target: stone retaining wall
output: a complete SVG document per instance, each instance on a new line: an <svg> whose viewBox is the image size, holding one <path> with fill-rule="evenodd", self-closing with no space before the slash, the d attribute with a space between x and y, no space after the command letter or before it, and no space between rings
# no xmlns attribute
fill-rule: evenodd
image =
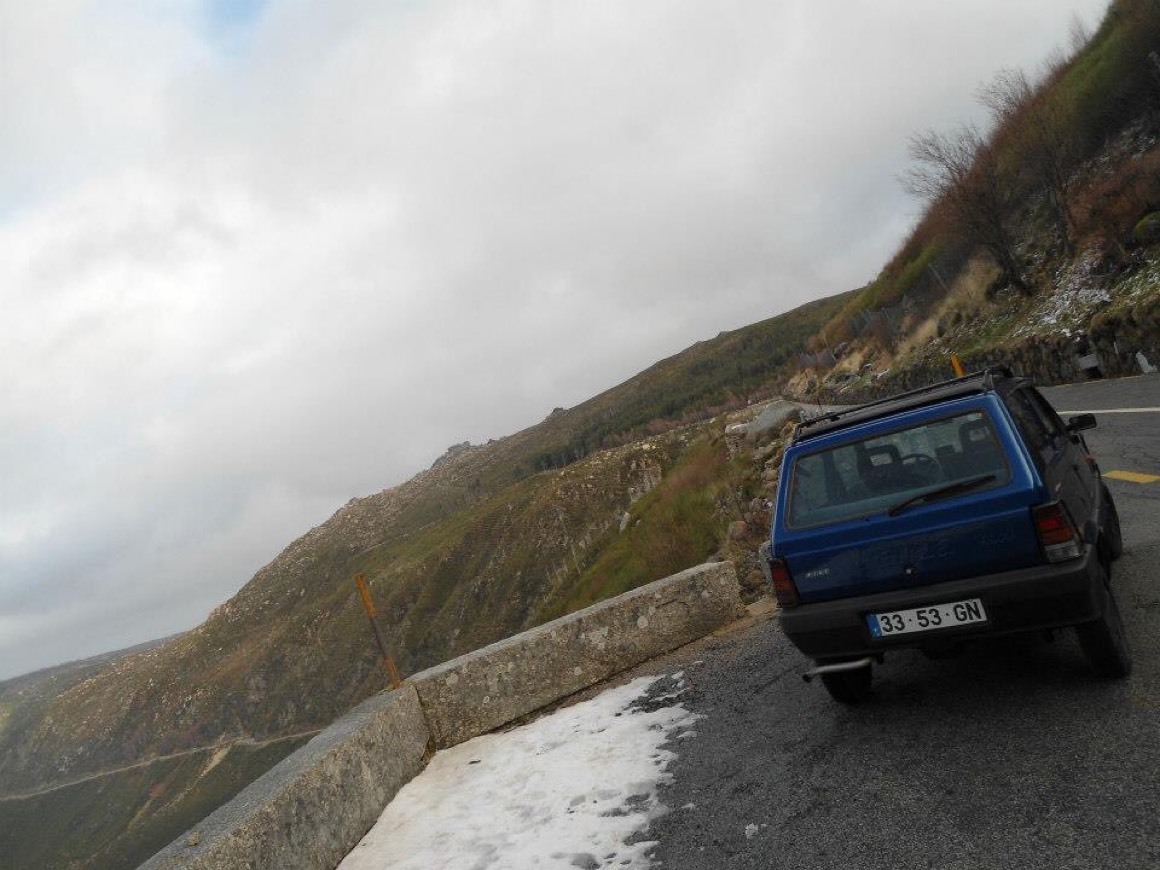
<svg viewBox="0 0 1160 870"><path fill-rule="evenodd" d="M730 562L699 566L642 587L412 676L408 681L415 684L437 748L446 748L491 730L630 667L696 639L743 615L734 568Z"/></svg>
<svg viewBox="0 0 1160 870"><path fill-rule="evenodd" d="M429 754L430 736L415 688L405 684L401 689L369 698L247 787L233 799L141 866L140 870L278 870L282 868L312 868L332 870L370 828L399 789L422 770Z"/></svg>
<svg viewBox="0 0 1160 870"><path fill-rule="evenodd" d="M519 718L637 664L706 635L744 614L732 563L705 564L610 599L410 677L399 690L374 696L337 721L139 868L149 870L332 870L369 830L398 790L421 771L433 749L451 746Z"/></svg>
<svg viewBox="0 0 1160 870"><path fill-rule="evenodd" d="M1041 387L1087 380L1095 373L1081 367L1081 359L1092 353L1098 362L1099 377L1114 377L1141 374L1134 354L1140 349L1153 365L1160 364L1160 337L1133 335L1133 342L1112 340L1094 333L1081 353L1074 340L1061 337L1046 339L1029 339L1016 346L963 355L961 359L966 371L973 372L994 365L1007 365L1015 375L1032 378ZM950 379L953 375L948 357L941 357L933 361L890 372L872 387L839 391L826 387L803 396L786 396L807 403L859 404Z"/></svg>

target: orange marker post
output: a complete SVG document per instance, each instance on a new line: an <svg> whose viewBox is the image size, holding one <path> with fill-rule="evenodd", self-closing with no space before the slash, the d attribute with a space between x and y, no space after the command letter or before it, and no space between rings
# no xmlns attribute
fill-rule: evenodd
<svg viewBox="0 0 1160 870"><path fill-rule="evenodd" d="M392 689L397 689L401 684L401 678L393 658L389 654L377 623L377 612L367 583L364 575L360 573L355 579L364 608L367 614L391 684Z"/></svg>

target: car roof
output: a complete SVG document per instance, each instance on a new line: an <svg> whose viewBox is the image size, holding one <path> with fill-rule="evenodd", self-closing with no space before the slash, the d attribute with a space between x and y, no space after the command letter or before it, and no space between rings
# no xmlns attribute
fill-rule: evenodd
<svg viewBox="0 0 1160 870"><path fill-rule="evenodd" d="M933 384L861 405L822 414L803 420L795 429L791 443L797 443L900 412L938 404L950 400L970 395L996 392L1002 395L1025 383L1029 383L1028 379L1015 377L1006 366L989 368L961 377Z"/></svg>

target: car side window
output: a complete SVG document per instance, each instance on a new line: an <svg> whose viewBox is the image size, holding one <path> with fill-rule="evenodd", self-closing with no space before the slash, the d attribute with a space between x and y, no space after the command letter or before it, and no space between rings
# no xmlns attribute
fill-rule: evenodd
<svg viewBox="0 0 1160 870"><path fill-rule="evenodd" d="M1007 400L1007 407L1014 417L1016 425L1031 448L1037 450L1042 450L1051 439L1043 420L1035 411L1028 398L1026 390L1017 390Z"/></svg>
<svg viewBox="0 0 1160 870"><path fill-rule="evenodd" d="M1014 392L1008 399L1007 404L1019 430L1029 447L1036 464L1042 469L1053 453L1052 434L1041 414L1036 409L1032 400L1028 395L1029 390L1021 389Z"/></svg>
<svg viewBox="0 0 1160 870"><path fill-rule="evenodd" d="M1041 394L1035 389L1029 388L1024 391L1037 413L1043 421L1045 426L1053 439L1066 434L1066 429L1060 417Z"/></svg>

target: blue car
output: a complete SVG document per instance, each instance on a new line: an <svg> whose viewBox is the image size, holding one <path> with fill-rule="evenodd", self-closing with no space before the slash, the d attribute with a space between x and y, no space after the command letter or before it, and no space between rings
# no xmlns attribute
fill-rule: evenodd
<svg viewBox="0 0 1160 870"><path fill-rule="evenodd" d="M1111 563L1121 554L1122 540L1116 508L1081 433L1097 424L1089 413L1063 421L1030 381L994 368L873 403L816 417L799 424L785 453L769 542L762 547L761 560L780 606L780 626L791 641L817 665L805 678L819 677L834 699L848 703L863 701L871 691L873 664L893 649L920 648L933 655L948 654L974 639L1074 626L1089 663L1102 676L1123 677L1131 671L1131 655L1109 580Z"/></svg>

